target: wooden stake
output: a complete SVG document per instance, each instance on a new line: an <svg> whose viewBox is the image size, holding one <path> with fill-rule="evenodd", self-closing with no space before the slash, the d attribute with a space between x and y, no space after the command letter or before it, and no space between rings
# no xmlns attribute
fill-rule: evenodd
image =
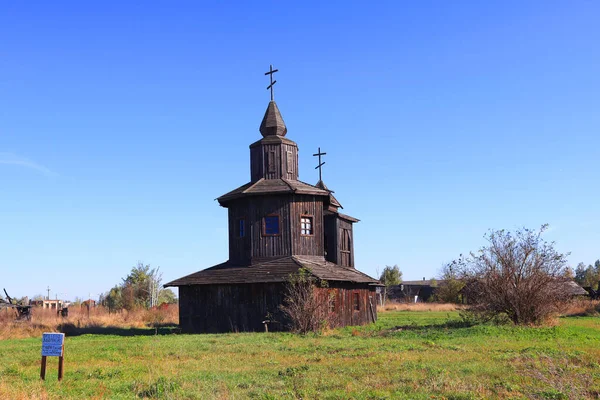
<svg viewBox="0 0 600 400"><path fill-rule="evenodd" d="M42 356L41 363L41 367L40 378L43 380L45 380L46 370L47 358L46 356Z"/></svg>
<svg viewBox="0 0 600 400"><path fill-rule="evenodd" d="M369 298L369 302L371 314L374 324L376 321L375 316L372 303L370 296Z"/></svg>
<svg viewBox="0 0 600 400"><path fill-rule="evenodd" d="M63 377L63 364L64 357L62 356L60 356L58 362L58 381L61 381Z"/></svg>

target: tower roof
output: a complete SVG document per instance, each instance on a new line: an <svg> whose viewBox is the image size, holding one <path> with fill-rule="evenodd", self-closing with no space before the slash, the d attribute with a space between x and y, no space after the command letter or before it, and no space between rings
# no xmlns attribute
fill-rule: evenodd
<svg viewBox="0 0 600 400"><path fill-rule="evenodd" d="M261 134L265 137L270 136L285 136L287 132L287 129L284 122L280 112L275 102L274 101L270 101L260 126L260 130Z"/></svg>
<svg viewBox="0 0 600 400"><path fill-rule="evenodd" d="M330 205L336 208L343 208L343 207L339 202L333 195L334 191L330 190L321 179L315 186L316 187L326 191L329 192L329 201Z"/></svg>
<svg viewBox="0 0 600 400"><path fill-rule="evenodd" d="M329 192L314 186L297 180L277 179L261 179L255 182L250 182L240 187L221 196L217 199L221 205L225 205L228 201L242 197L257 195L290 194L289 193L314 195L319 196L328 196Z"/></svg>

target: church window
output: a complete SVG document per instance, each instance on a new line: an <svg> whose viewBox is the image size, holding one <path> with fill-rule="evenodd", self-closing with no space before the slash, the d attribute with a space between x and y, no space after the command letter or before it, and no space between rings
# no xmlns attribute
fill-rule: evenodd
<svg viewBox="0 0 600 400"><path fill-rule="evenodd" d="M271 173L276 172L275 153L274 151L270 151L269 150L267 159L268 167L268 172Z"/></svg>
<svg viewBox="0 0 600 400"><path fill-rule="evenodd" d="M313 217L311 216L302 216L301 219L301 235L305 235L308 236L313 235Z"/></svg>
<svg viewBox="0 0 600 400"><path fill-rule="evenodd" d="M237 237L244 237L245 235L245 220L244 218L240 218L239 220L238 218L237 231Z"/></svg>
<svg viewBox="0 0 600 400"><path fill-rule="evenodd" d="M292 151L287 151L287 172L289 173L293 173L294 166L292 165L294 164L293 159L293 155Z"/></svg>
<svg viewBox="0 0 600 400"><path fill-rule="evenodd" d="M269 215L264 218L263 231L263 235L266 236L272 236L279 235L280 233L279 219L279 215Z"/></svg>
<svg viewBox="0 0 600 400"><path fill-rule="evenodd" d="M340 229L340 254L341 258L340 263L343 266L352 267L352 259L351 261L352 254L351 231L348 229Z"/></svg>
<svg viewBox="0 0 600 400"><path fill-rule="evenodd" d="M359 311L360 309L360 302L359 293L353 293L353 307L354 311Z"/></svg>

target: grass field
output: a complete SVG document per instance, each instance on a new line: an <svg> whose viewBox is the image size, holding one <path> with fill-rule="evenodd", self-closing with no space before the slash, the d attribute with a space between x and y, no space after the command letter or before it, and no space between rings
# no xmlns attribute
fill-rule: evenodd
<svg viewBox="0 0 600 400"><path fill-rule="evenodd" d="M319 336L299 336L283 333L248 333L213 335L189 335L169 334L168 328L155 335L153 329L137 329L134 336L126 336L127 330L106 330L106 334L83 335L66 338L65 377L62 383L57 382L57 359L51 358L46 382L39 381L40 338L0 340L0 399L40 398L57 399L105 398L224 399L349 399L433 399L522 398L558 399L600 398L600 317L562 317L555 326L539 328L485 326L461 327L457 324L458 314L454 311L389 311L381 313L377 325L328 331Z"/></svg>

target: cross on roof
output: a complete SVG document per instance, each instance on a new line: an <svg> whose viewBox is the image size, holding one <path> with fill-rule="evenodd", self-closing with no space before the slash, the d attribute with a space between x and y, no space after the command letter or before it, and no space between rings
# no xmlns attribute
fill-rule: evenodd
<svg viewBox="0 0 600 400"><path fill-rule="evenodd" d="M318 159L319 163L317 167L315 167L315 169L319 169L319 181L322 181L322 167L325 163L326 162L321 162L321 156L326 155L326 153L322 153L320 147L318 149L318 153L312 155L314 156L318 156Z"/></svg>
<svg viewBox="0 0 600 400"><path fill-rule="evenodd" d="M276 79L274 82L273 78L273 74L276 72L278 72L278 69L273 70L273 66L271 64L270 67L270 71L265 73L265 75L270 75L270 84L267 88L268 91L270 88L271 97L271 101L274 101L274 96L273 87L276 82Z"/></svg>

